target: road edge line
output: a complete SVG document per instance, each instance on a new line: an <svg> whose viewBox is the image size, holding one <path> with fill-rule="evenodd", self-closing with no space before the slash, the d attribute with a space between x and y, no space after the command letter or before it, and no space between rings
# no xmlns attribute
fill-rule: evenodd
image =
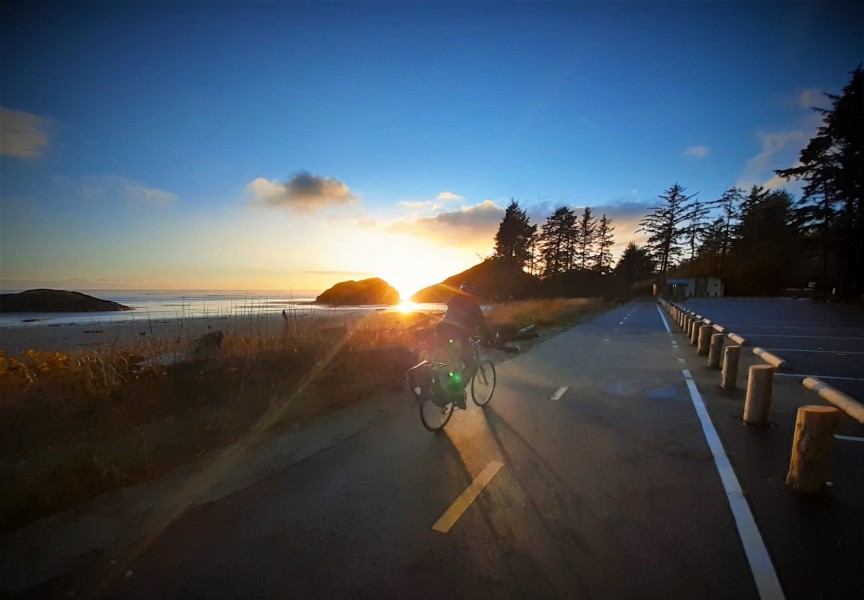
<svg viewBox="0 0 864 600"><path fill-rule="evenodd" d="M689 371L682 372L707 442L713 456L715 466L721 479L735 523L761 600L784 600L785 597L772 562L741 487L728 458L702 398Z"/></svg>

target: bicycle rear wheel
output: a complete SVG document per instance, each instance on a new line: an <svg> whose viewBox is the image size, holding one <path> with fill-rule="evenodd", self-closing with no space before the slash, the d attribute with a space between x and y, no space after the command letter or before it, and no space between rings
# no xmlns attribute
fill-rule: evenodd
<svg viewBox="0 0 864 600"><path fill-rule="evenodd" d="M485 359L479 364L471 380L471 391L472 399L477 406L485 406L491 399L495 389L496 381L496 373L494 364L491 360Z"/></svg>
<svg viewBox="0 0 864 600"><path fill-rule="evenodd" d="M434 432L440 431L447 423L451 418L454 408L454 403L450 402L444 406L440 406L427 394L421 401L419 405L420 418L423 425L427 430Z"/></svg>

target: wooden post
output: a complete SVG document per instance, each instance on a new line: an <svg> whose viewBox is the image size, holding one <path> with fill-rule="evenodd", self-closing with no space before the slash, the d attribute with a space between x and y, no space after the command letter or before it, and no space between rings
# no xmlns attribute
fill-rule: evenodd
<svg viewBox="0 0 864 600"><path fill-rule="evenodd" d="M697 349L699 355L708 356L711 338L713 331L713 327L709 325L702 325L699 329L697 341L698 346Z"/></svg>
<svg viewBox="0 0 864 600"><path fill-rule="evenodd" d="M741 346L734 345L726 347L724 354L724 358L721 379L721 387L729 391L737 389L737 377L738 367L741 349Z"/></svg>
<svg viewBox="0 0 864 600"><path fill-rule="evenodd" d="M698 337L700 328L702 325L702 320L694 320L692 323L690 333L689 331L690 339L690 346L696 346L698 342Z"/></svg>
<svg viewBox="0 0 864 600"><path fill-rule="evenodd" d="M839 420L839 410L833 407L812 405L799 407L797 414L791 459L786 482L793 490L808 493L818 492L822 489L833 442L833 436Z"/></svg>
<svg viewBox="0 0 864 600"><path fill-rule="evenodd" d="M767 422L770 412L772 396L774 366L769 365L754 365L749 368L749 373L743 420L749 424L763 424Z"/></svg>
<svg viewBox="0 0 864 600"><path fill-rule="evenodd" d="M708 367L712 369L720 369L720 360L723 344L723 335L718 333L713 333L710 338L710 347L708 357Z"/></svg>

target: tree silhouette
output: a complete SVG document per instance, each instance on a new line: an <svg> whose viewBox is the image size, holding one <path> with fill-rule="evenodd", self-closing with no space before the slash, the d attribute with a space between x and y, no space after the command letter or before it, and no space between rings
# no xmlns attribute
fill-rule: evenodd
<svg viewBox="0 0 864 600"><path fill-rule="evenodd" d="M767 190L760 186L754 186L742 202L740 223L735 228L736 239L732 247L738 263L736 278L737 290L748 294L765 295L776 293L786 287L793 267L800 263L799 232L795 224L795 215L793 211L794 198L784 190Z"/></svg>
<svg viewBox="0 0 864 600"><path fill-rule="evenodd" d="M603 214L598 224L596 232L596 244L597 252L593 258L593 269L603 274L609 274L612 270L611 266L612 260L612 248L614 244L614 239L613 232L615 228L612 224L612 219Z"/></svg>
<svg viewBox="0 0 864 600"><path fill-rule="evenodd" d="M575 235L576 217L572 210L566 207L559 207L549 216L544 224L538 237L540 252L543 264L543 277L548 277L566 272L571 269L575 259Z"/></svg>
<svg viewBox="0 0 864 600"><path fill-rule="evenodd" d="M621 276L630 284L650 278L654 275L655 263L649 248L637 246L634 242L630 242L625 249L614 270L615 274Z"/></svg>
<svg viewBox="0 0 864 600"><path fill-rule="evenodd" d="M596 218L592 216L592 208L585 205L582 215L579 219L576 226L575 257L576 266L583 270L588 269L589 263L593 256L596 243L596 234L597 222Z"/></svg>
<svg viewBox="0 0 864 600"><path fill-rule="evenodd" d="M840 291L844 296L857 297L864 293L864 230L864 71L860 64L851 74L850 82L843 88L841 95L825 94L831 100L831 109L812 108L822 116L822 123L815 136L800 153L800 165L791 168L775 171L781 178L804 180L801 215L809 232L819 238L822 254L823 286L827 286L829 255L834 250L840 262Z"/></svg>
<svg viewBox="0 0 864 600"><path fill-rule="evenodd" d="M740 206L743 201L743 191L736 187L732 187L724 192L719 199L708 202L707 205L712 208L720 208L721 222L715 221L712 225L712 243L717 242L716 251L719 257L719 270L717 274L722 277L725 273L726 257L732 242L734 229L740 218Z"/></svg>
<svg viewBox="0 0 864 600"><path fill-rule="evenodd" d="M505 214L495 236L494 258L502 260L523 269L531 259L531 251L532 243L536 230L536 225L531 225L525 211L521 209L517 201L511 199L510 203L505 210Z"/></svg>
<svg viewBox="0 0 864 600"><path fill-rule="evenodd" d="M651 208L652 212L640 221L640 226L637 232L649 233L648 246L659 267L657 281L661 286L665 284L667 277L667 272L675 257L681 254L680 241L686 230L684 224L688 221L692 207L692 200L696 194L688 196L683 193L687 190L676 182L658 197L663 201L659 206Z"/></svg>

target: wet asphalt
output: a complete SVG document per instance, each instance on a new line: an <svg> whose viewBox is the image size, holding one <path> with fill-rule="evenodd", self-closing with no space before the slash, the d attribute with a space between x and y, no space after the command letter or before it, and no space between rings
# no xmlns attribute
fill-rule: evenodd
<svg viewBox="0 0 864 600"><path fill-rule="evenodd" d="M861 549L861 510L854 484L836 486L828 497L802 504L777 480L788 457L787 424L755 431L743 428L736 416L741 398L719 391L714 378L664 324L655 303L642 300L616 308L498 365L498 387L488 407L457 412L442 434L426 433L407 394L398 398L391 417L223 499L191 509L145 543L109 550L82 567L28 591L23 597L188 598L439 598L443 597L550 598L758 598L756 584L723 487L681 369L691 370L737 474L787 598L854 597L860 578L835 557ZM504 464L446 534L432 526L491 463ZM794 407L779 402L773 417L784 423ZM838 481L855 475L852 462L836 473ZM834 538L845 522L849 528L838 551Z"/></svg>

